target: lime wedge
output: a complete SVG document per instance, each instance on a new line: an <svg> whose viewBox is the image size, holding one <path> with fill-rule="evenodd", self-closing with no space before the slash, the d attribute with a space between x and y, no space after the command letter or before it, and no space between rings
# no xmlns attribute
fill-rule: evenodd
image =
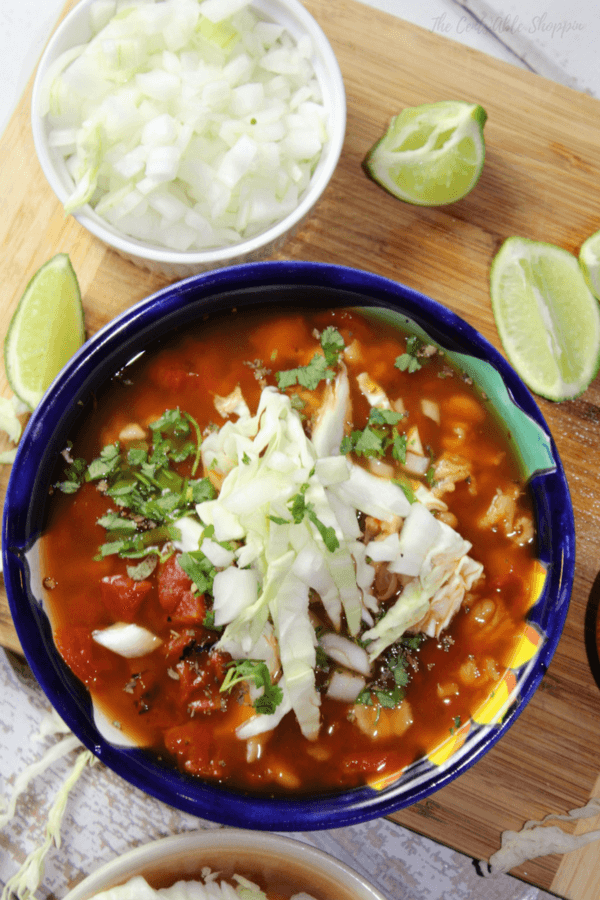
<svg viewBox="0 0 600 900"><path fill-rule="evenodd" d="M580 249L579 260L581 266L588 286L596 298L600 300L600 230L589 237L583 244Z"/></svg>
<svg viewBox="0 0 600 900"><path fill-rule="evenodd" d="M519 374L532 391L554 401L575 398L586 389L597 373L600 365L600 307L588 287L576 257L562 248L549 244L512 236L506 240L493 260L490 279L492 308L500 337L508 358Z"/></svg>
<svg viewBox="0 0 600 900"><path fill-rule="evenodd" d="M32 409L36 407L45 391L62 368L85 340L82 302L77 278L67 254L57 254L42 266L31 279L12 318L4 345L4 358L7 377L14 394Z"/></svg>
<svg viewBox="0 0 600 900"><path fill-rule="evenodd" d="M407 108L393 118L387 131L368 153L362 165L370 177L396 197L406 202L424 206L435 206L449 204L466 196L476 184L483 168L485 153L483 130L487 115L481 106L459 101L442 101L436 103Z"/></svg>

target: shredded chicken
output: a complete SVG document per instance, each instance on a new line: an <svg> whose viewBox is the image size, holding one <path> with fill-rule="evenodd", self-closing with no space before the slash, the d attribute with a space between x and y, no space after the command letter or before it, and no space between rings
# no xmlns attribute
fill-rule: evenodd
<svg viewBox="0 0 600 900"><path fill-rule="evenodd" d="M469 478L469 490L471 494L476 494L476 489L472 471L472 464L466 459L460 455L444 453L435 463L434 470L435 485L432 490L433 494L438 497L455 490L456 484L465 481Z"/></svg>
<svg viewBox="0 0 600 900"><path fill-rule="evenodd" d="M363 542L367 544L374 539L383 539L393 533L399 533L403 523L403 519L398 516L394 516L385 522L368 515L365 519L365 524Z"/></svg>
<svg viewBox="0 0 600 900"><path fill-rule="evenodd" d="M531 518L527 515L517 516L517 500L520 494L520 488L516 485L506 491L498 489L485 514L478 521L478 525L482 528L500 527L506 536L520 545L524 545L533 539L534 530Z"/></svg>
<svg viewBox="0 0 600 900"><path fill-rule="evenodd" d="M232 415L240 416L245 415L249 415L249 409L242 393L240 386L238 384L235 389L227 396L215 396L214 401L215 408L224 419Z"/></svg>
<svg viewBox="0 0 600 900"><path fill-rule="evenodd" d="M483 566L466 555L461 561L452 577L437 591L432 600L426 615L410 630L416 633L424 633L431 637L439 638L461 606L466 594L480 578L483 573Z"/></svg>

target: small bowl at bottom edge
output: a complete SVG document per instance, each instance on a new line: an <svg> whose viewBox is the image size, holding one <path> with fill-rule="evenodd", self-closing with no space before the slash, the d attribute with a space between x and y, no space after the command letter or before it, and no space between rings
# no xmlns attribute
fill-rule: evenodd
<svg viewBox="0 0 600 900"><path fill-rule="evenodd" d="M256 881L267 890L278 890L284 898L304 891L318 900L386 900L382 894L351 868L323 851L290 838L275 834L261 834L237 829L217 828L166 837L140 846L107 863L88 876L69 892L65 900L90 900L94 895L125 882L134 876L141 875L154 887L166 887L178 881L198 878L203 868L208 867L229 880L235 873Z"/></svg>

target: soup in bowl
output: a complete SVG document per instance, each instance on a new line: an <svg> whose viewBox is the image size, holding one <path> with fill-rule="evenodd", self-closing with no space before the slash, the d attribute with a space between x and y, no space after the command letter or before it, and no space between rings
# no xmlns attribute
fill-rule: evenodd
<svg viewBox="0 0 600 900"><path fill-rule="evenodd" d="M514 720L538 684L560 637L572 581L573 529L568 489L555 447L537 406L512 369L475 331L439 304L391 281L351 269L309 263L266 263L238 267L168 287L120 317L92 338L51 387L21 443L4 515L7 588L22 646L51 701L84 743L128 780L175 806L218 821L276 830L344 825L405 806L436 790L489 749Z"/></svg>
<svg viewBox="0 0 600 900"><path fill-rule="evenodd" d="M280 835L262 835L259 843L254 833L235 829L213 829L184 833L160 839L131 850L100 867L72 889L64 900L125 900L130 897L155 896L157 900L186 900L191 896L201 900L232 900L237 897L249 900L384 900L383 895L357 872L330 855L311 846Z"/></svg>

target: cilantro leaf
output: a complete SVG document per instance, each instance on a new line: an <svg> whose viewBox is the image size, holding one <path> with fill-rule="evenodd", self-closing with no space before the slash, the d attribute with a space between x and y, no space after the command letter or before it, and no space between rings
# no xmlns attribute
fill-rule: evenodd
<svg viewBox="0 0 600 900"><path fill-rule="evenodd" d="M133 520L122 517L116 512L110 511L97 520L97 524L99 525L109 532L119 532L132 533L137 530L136 524Z"/></svg>
<svg viewBox="0 0 600 900"><path fill-rule="evenodd" d="M147 449L139 447L129 449L127 456L127 462L132 466L142 466L147 462L148 454Z"/></svg>
<svg viewBox="0 0 600 900"><path fill-rule="evenodd" d="M180 566L192 580L200 593L212 593L213 582L216 573L216 569L207 557L199 550L182 553L179 557L178 560Z"/></svg>
<svg viewBox="0 0 600 900"><path fill-rule="evenodd" d="M400 371L405 371L410 374L422 368L421 364L417 358L407 353L398 356L394 364Z"/></svg>
<svg viewBox="0 0 600 900"><path fill-rule="evenodd" d="M289 520L284 519L284 518L273 515L269 515L269 519L276 524L281 525L288 525L290 524Z"/></svg>
<svg viewBox="0 0 600 900"><path fill-rule="evenodd" d="M304 484L298 493L292 497L288 504L294 523L298 524L303 520L308 508L305 497L305 493L308 488L308 484Z"/></svg>
<svg viewBox="0 0 600 900"><path fill-rule="evenodd" d="M413 635L404 635L401 640L402 646L409 650L416 650L420 647L424 640L424 636L421 634L417 634Z"/></svg>
<svg viewBox="0 0 600 900"><path fill-rule="evenodd" d="M391 449L392 447L392 455L394 459L402 464L406 463L407 443L407 438L406 434L400 434L395 431L392 436Z"/></svg>
<svg viewBox="0 0 600 900"><path fill-rule="evenodd" d="M257 688L263 688L263 694L253 702L254 709L260 714L272 714L283 699L283 691L279 686L272 684L269 670L265 662L261 660L246 659L234 661L228 666L228 670L220 689L221 692L228 691L242 681L253 681Z"/></svg>
<svg viewBox="0 0 600 900"><path fill-rule="evenodd" d="M403 491L407 499L411 504L416 501L416 497L413 489L406 475L395 479L392 479L394 483L400 487Z"/></svg>
<svg viewBox="0 0 600 900"><path fill-rule="evenodd" d="M340 447L340 454L345 455L353 451L353 441L351 435L346 435L342 440Z"/></svg>
<svg viewBox="0 0 600 900"><path fill-rule="evenodd" d="M395 361L395 367L401 371L405 371L410 374L421 369L422 365L418 355L420 349L422 345L421 339L414 335L407 339L406 346L406 352L398 356Z"/></svg>
<svg viewBox="0 0 600 900"><path fill-rule="evenodd" d="M409 676L406 669L406 663L404 657L401 656L393 667L392 672L396 686L405 687L409 682Z"/></svg>
<svg viewBox="0 0 600 900"><path fill-rule="evenodd" d="M357 697L355 703L359 705L370 706L374 706L370 688L367 687L362 690Z"/></svg>
<svg viewBox="0 0 600 900"><path fill-rule="evenodd" d="M384 455L385 451L384 439L385 435L368 426L362 431L353 433L354 446L353 447L355 453L367 457L380 457Z"/></svg>
<svg viewBox="0 0 600 900"><path fill-rule="evenodd" d="M329 366L334 366L338 364L339 358L339 354L344 350L345 344L342 336L338 330L332 326L327 326L321 335L320 341L325 357L326 361Z"/></svg>
<svg viewBox="0 0 600 900"><path fill-rule="evenodd" d="M396 425L405 417L403 413L399 413L389 409L383 409L376 407L372 407L369 416L369 424L376 425Z"/></svg>
<svg viewBox="0 0 600 900"><path fill-rule="evenodd" d="M188 488L191 489L191 498L195 504L214 499L216 495L216 490L209 478L205 477L189 483Z"/></svg>
<svg viewBox="0 0 600 900"><path fill-rule="evenodd" d="M305 494L310 484L304 483L301 487L299 492L291 498L288 504L294 523L299 524L303 520L305 516L313 523L319 532L327 548L330 552L334 552L339 546L339 541L333 527L327 526L319 519L314 510L312 505L306 501ZM277 524L290 524L284 520L272 516L270 518Z"/></svg>
<svg viewBox="0 0 600 900"><path fill-rule="evenodd" d="M141 558L150 553L159 553L158 546L168 540L181 540L181 534L179 529L172 525L162 525L143 532L135 532L130 537L128 532L114 530L108 533L108 541L100 546L98 556L94 559L101 559L111 555L118 555L125 558Z"/></svg>
<svg viewBox="0 0 600 900"><path fill-rule="evenodd" d="M119 442L105 446L101 451L99 457L92 461L88 467L86 474L86 481L93 481L107 478L110 474L116 470L121 461L121 456L120 447Z"/></svg>
<svg viewBox="0 0 600 900"><path fill-rule="evenodd" d="M166 432L171 431L176 435L187 435L190 431L190 425L186 415L178 409L168 409L163 413L161 417L153 422L149 423L149 427L156 432Z"/></svg>
<svg viewBox="0 0 600 900"><path fill-rule="evenodd" d="M309 390L315 390L323 378L329 380L335 376L335 372L328 365L325 356L316 353L308 365L278 372L276 376L279 389L284 390L289 387L299 385Z"/></svg>
<svg viewBox="0 0 600 900"><path fill-rule="evenodd" d="M83 483L87 466L85 459L81 458L75 458L70 464L63 474L64 480L56 484L55 487L68 494L75 493Z"/></svg>
<svg viewBox="0 0 600 900"><path fill-rule="evenodd" d="M335 530L332 526L327 526L318 518L310 505L307 511L307 516L309 519L315 526L319 532L329 552L333 552L340 547L339 541L336 535Z"/></svg>
<svg viewBox="0 0 600 900"><path fill-rule="evenodd" d="M376 689L373 691L381 707L393 709L397 707L404 698L404 692L397 686L389 690Z"/></svg>

